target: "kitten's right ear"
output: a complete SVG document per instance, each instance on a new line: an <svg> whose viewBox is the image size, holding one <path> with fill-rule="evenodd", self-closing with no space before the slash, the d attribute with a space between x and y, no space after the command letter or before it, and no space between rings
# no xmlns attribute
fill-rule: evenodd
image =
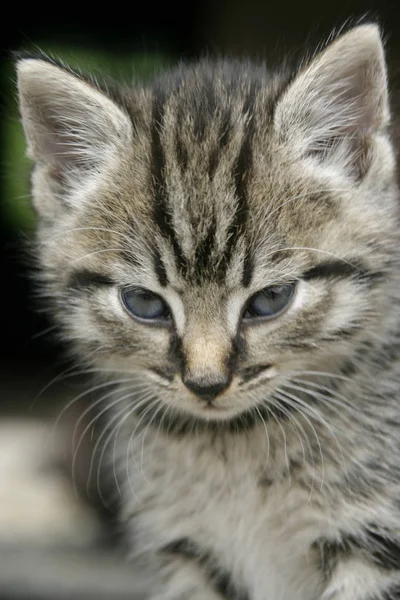
<svg viewBox="0 0 400 600"><path fill-rule="evenodd" d="M97 170L107 161L118 148L123 148L131 140L132 128L130 120L121 108L95 86L69 71L53 63L40 59L21 59L17 65L19 98L22 120L28 144L28 156L39 163L54 167L61 171Z"/></svg>

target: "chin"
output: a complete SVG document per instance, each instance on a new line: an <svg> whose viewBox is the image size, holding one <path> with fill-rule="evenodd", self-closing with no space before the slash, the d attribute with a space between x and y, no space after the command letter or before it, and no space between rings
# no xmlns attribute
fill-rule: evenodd
<svg viewBox="0 0 400 600"><path fill-rule="evenodd" d="M209 406L205 406L201 408L193 408L192 415L204 421L211 422L215 422L228 421L235 418L244 412L243 410L224 408L219 407L211 405Z"/></svg>

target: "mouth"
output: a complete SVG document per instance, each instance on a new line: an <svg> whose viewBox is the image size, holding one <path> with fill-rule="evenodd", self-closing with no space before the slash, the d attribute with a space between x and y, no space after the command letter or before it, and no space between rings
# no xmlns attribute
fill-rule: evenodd
<svg viewBox="0 0 400 600"><path fill-rule="evenodd" d="M196 397L196 409L201 411L202 412L207 411L205 412L214 411L219 411L224 410L224 408L216 404L216 400L218 400L214 397L206 398L202 398Z"/></svg>
<svg viewBox="0 0 400 600"><path fill-rule="evenodd" d="M219 407L214 404L213 401L209 401L205 404L203 404L203 410L208 411L218 411L225 410L221 407Z"/></svg>
<svg viewBox="0 0 400 600"><path fill-rule="evenodd" d="M209 400L199 399L195 404L195 414L199 417L204 419L207 421L213 420L218 421L225 421L236 416L243 411L226 403L221 403L219 398L214 398Z"/></svg>

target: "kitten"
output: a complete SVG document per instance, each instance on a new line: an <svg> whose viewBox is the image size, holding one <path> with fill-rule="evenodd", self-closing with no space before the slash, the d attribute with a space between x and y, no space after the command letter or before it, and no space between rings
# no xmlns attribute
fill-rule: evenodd
<svg viewBox="0 0 400 600"><path fill-rule="evenodd" d="M347 31L292 73L270 73L265 67L234 61L203 61L160 76L148 87L114 90L50 60L27 58L17 64L22 118L30 155L36 164L32 177L33 201L39 215L39 253L45 289L63 334L83 363L104 373L104 395L96 402L100 413L109 415L108 426L99 440L102 461L121 496L121 519L128 538L131 556L147 580L151 600L385 600L400 598L399 271L398 250L399 199L395 181L395 158L388 131L390 121L385 63L378 27L366 24Z"/></svg>

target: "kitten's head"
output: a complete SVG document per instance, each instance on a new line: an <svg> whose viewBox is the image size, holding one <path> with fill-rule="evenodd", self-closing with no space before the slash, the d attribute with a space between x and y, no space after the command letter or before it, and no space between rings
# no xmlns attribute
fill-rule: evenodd
<svg viewBox="0 0 400 600"><path fill-rule="evenodd" d="M32 177L33 201L39 215L39 247L45 287L65 336L88 364L135 378L144 403L159 403L184 414L211 420L225 419L278 402L280 385L295 371L335 371L355 350L383 313L397 226L397 195L394 182L394 158L387 132L389 117L384 56L377 26L364 25L347 32L293 74L269 73L264 67L230 61L204 62L180 68L157 79L152 86L114 92L63 67L42 59L23 59L18 66L21 112L31 158L37 163Z"/></svg>

